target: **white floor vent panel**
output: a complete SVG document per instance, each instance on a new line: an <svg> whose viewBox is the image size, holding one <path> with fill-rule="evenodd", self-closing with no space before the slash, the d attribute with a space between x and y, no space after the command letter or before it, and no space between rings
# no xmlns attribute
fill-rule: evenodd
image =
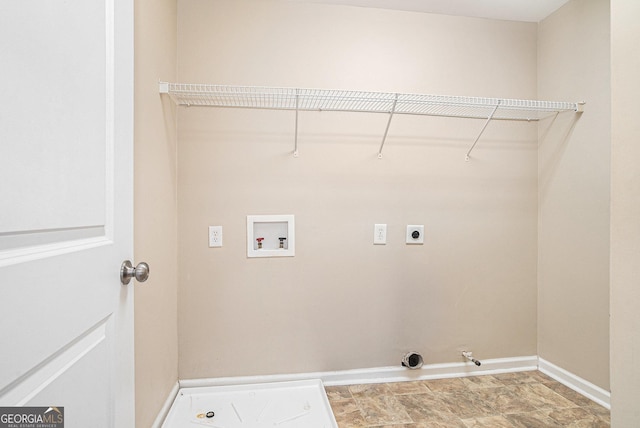
<svg viewBox="0 0 640 428"><path fill-rule="evenodd" d="M320 380L298 381L245 385L185 388L180 390L171 408L162 428L195 428L199 427L220 428L264 428L268 427L293 428L338 428L322 384Z"/></svg>

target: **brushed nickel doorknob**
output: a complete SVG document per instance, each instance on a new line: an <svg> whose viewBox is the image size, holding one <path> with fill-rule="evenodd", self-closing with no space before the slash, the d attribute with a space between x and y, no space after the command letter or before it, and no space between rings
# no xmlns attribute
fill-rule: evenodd
<svg viewBox="0 0 640 428"><path fill-rule="evenodd" d="M125 285L129 284L129 283L133 277L139 282L144 282L148 279L150 271L149 266L146 262L141 262L137 264L134 268L132 264L128 259L122 263L120 273L121 284Z"/></svg>

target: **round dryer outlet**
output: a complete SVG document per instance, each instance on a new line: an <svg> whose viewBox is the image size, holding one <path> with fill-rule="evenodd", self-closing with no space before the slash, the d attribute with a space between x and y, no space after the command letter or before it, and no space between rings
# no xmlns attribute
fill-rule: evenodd
<svg viewBox="0 0 640 428"><path fill-rule="evenodd" d="M424 225L408 225L406 233L406 244L424 244Z"/></svg>

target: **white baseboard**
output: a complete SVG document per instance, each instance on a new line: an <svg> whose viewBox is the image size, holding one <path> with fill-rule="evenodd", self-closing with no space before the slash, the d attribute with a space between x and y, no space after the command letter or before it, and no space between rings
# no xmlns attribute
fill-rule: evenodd
<svg viewBox="0 0 640 428"><path fill-rule="evenodd" d="M165 402L152 425L151 428L161 428L161 427L169 412L177 396L180 387L179 382L176 382L170 392Z"/></svg>
<svg viewBox="0 0 640 428"><path fill-rule="evenodd" d="M270 375L180 380L180 388L250 384L315 379L321 379L326 386L357 384L395 382L471 376L512 372L537 370L538 366L537 356L520 357L486 360L482 361L482 366L477 366L470 362L424 365L419 369L412 370L399 366L337 371L290 374L282 374Z"/></svg>
<svg viewBox="0 0 640 428"><path fill-rule="evenodd" d="M610 392L603 389L543 359L539 358L538 366L540 371L584 396L601 405L608 409L611 409L610 398Z"/></svg>
<svg viewBox="0 0 640 428"><path fill-rule="evenodd" d="M412 370L399 366L368 369L362 369L323 373L322 381L327 386L373 383L396 382L473 376L523 371L537 370L537 356L529 356L487 360L483 360L481 367L469 362L437 364L424 365L419 369Z"/></svg>

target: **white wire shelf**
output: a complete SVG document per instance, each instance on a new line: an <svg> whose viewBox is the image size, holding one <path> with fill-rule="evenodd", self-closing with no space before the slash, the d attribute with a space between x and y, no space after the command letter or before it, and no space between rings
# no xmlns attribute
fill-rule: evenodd
<svg viewBox="0 0 640 428"><path fill-rule="evenodd" d="M400 114L480 119L488 120L467 154L467 158L488 124L492 120L537 121L545 117L567 111L581 112L584 103L450 96L338 90L218 85L172 83L160 82L160 93L168 94L177 105L188 106L282 110L296 111L296 144L294 152L297 156L297 111L320 111L382 113L390 115L379 152L380 157L393 115Z"/></svg>

